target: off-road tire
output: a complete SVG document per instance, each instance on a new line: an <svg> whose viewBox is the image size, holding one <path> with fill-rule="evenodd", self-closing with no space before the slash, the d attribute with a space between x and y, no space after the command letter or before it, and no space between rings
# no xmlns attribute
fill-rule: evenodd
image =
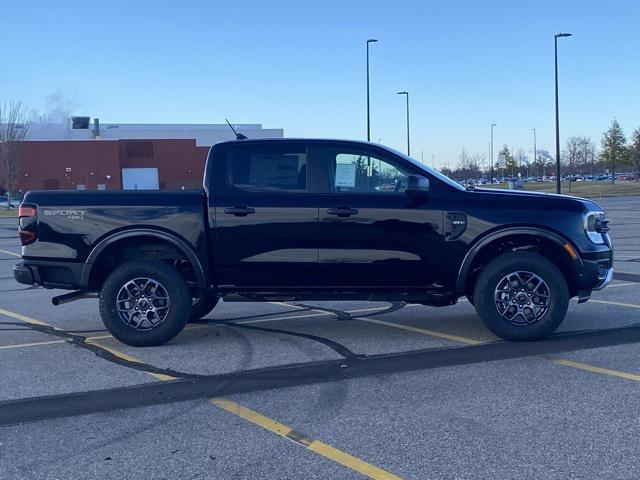
<svg viewBox="0 0 640 480"><path fill-rule="evenodd" d="M475 309L487 328L497 336L506 340L525 341L542 339L555 331L565 318L567 312L569 299L569 292L566 280L561 271L547 258L536 253L523 251L504 253L492 261L481 271L475 286L473 296ZM529 324L516 324L506 319L498 309L504 308L505 302L498 302L494 299L499 295L497 291L498 285L513 272L529 272L542 279L548 288L549 297L547 311Z"/></svg>
<svg viewBox="0 0 640 480"><path fill-rule="evenodd" d="M172 339L180 333L190 318L191 314L192 298L187 285L176 268L166 263L155 260L133 260L125 263L116 268L108 277L102 287L99 297L99 309L104 324L111 334L123 343L138 347L161 345ZM135 328L122 319L117 308L118 295L127 284L133 280L142 278L152 279L159 283L166 292L169 300L169 306L163 319L157 326L146 329Z"/></svg>

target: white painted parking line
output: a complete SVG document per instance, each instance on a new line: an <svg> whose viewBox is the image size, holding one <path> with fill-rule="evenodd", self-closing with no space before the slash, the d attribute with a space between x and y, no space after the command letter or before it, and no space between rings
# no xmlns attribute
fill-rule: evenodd
<svg viewBox="0 0 640 480"><path fill-rule="evenodd" d="M0 253L3 253L8 255L18 257L16 258L21 258L21 255L7 250L0 249Z"/></svg>
<svg viewBox="0 0 640 480"><path fill-rule="evenodd" d="M589 302L603 304L618 306L630 308L635 308L640 309L640 305L611 301L600 300L590 299Z"/></svg>
<svg viewBox="0 0 640 480"><path fill-rule="evenodd" d="M640 282L629 282L625 283L619 283L611 284L606 287L607 289L612 288L618 287L635 286L640 286Z"/></svg>

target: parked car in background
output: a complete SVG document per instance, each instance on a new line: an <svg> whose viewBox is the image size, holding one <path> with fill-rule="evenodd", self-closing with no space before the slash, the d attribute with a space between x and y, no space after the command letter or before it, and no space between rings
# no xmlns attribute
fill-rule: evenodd
<svg viewBox="0 0 640 480"><path fill-rule="evenodd" d="M616 175L616 180L624 180L622 181L629 180L634 180L635 178L632 174L628 173L622 173Z"/></svg>

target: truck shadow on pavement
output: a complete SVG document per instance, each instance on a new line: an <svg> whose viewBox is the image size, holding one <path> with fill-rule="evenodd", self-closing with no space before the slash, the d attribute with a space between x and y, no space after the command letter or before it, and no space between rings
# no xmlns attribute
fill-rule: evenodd
<svg viewBox="0 0 640 480"><path fill-rule="evenodd" d="M118 355L108 348L91 342L84 334L102 332L104 330L68 331L49 326L19 322L1 322L9 328L31 329L64 340L77 347L90 351L100 358L121 366L154 375L167 381L117 388L5 401L0 402L0 425L5 425L152 405L303 385L324 383L369 376L543 355L636 343L640 342L640 324L616 328L562 332L540 341L523 343L496 341L467 346L429 348L399 352L367 355L357 353L336 341L325 337L288 330L251 325L242 322L272 317L278 313L270 313L223 320L199 320L198 324L221 325L235 329L246 329L267 334L293 336L322 344L338 354L340 359L296 363L210 375L204 375L157 367L130 357ZM378 311L355 316L345 311L301 304L295 305L296 312L319 311L334 315L337 321L346 321L388 314L402 309L406 304L398 302Z"/></svg>

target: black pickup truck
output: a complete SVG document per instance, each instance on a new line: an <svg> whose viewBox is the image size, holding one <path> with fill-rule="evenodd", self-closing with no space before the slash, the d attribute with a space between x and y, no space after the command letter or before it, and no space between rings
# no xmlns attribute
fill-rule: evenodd
<svg viewBox="0 0 640 480"><path fill-rule="evenodd" d="M463 187L443 175L394 150L372 143L328 140L278 139L230 141L213 145L208 156L202 192L102 192L28 191L18 212L23 261L13 269L18 283L75 291L53 298L54 305L86 297L99 297L101 317L113 336L136 347L162 344L176 336L189 321L208 314L221 297L226 301L355 300L403 301L435 306L452 305L465 295L489 329L506 340L534 340L550 334L563 322L571 296L586 302L592 291L603 288L612 278L612 247L605 215L595 202L567 196Z"/></svg>

